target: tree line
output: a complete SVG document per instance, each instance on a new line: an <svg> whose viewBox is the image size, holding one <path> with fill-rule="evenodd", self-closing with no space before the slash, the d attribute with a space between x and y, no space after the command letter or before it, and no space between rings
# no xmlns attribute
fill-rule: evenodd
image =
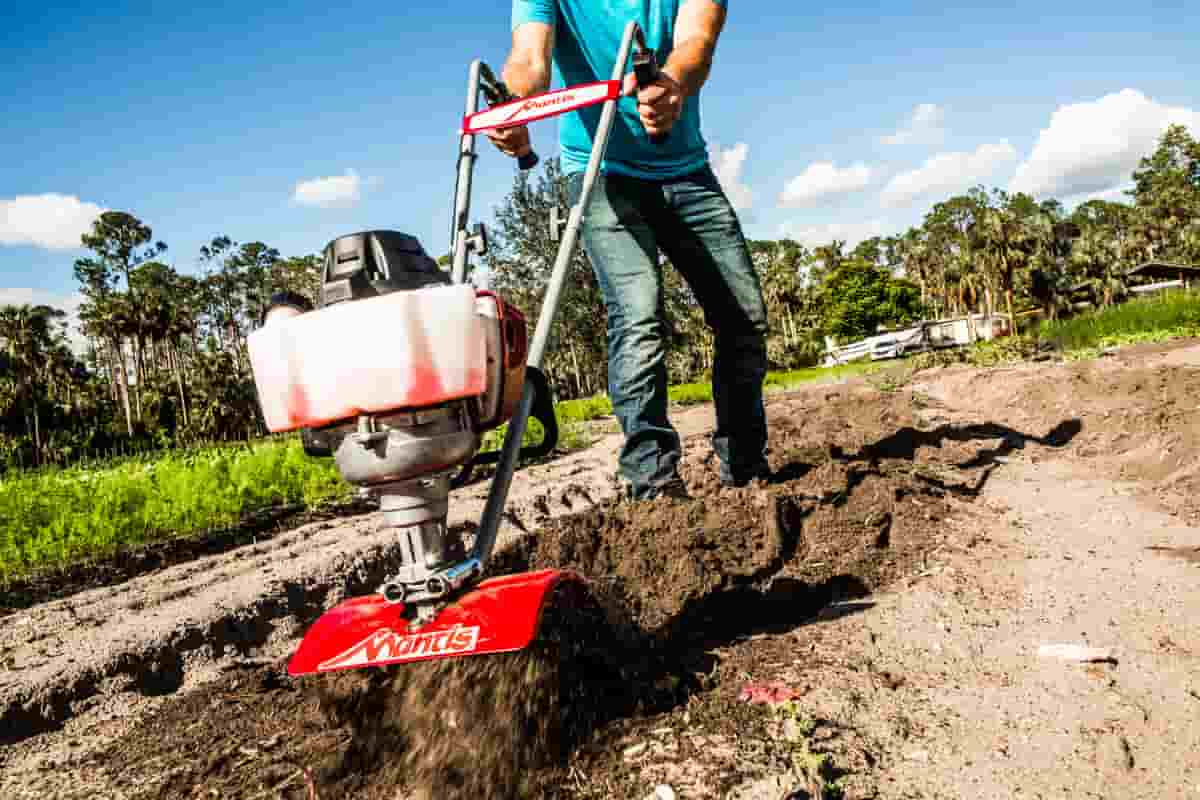
<svg viewBox="0 0 1200 800"><path fill-rule="evenodd" d="M199 249L197 274L183 274L163 261L168 246L155 238L151 227L129 212L105 212L80 240L87 254L71 265L84 299L79 314L83 353L71 350L63 310L31 305L0 307L0 466L70 463L85 457L215 441L242 441L264 433L245 344L272 294L285 289L316 300L322 262L317 254L286 257L262 241L240 243L219 235ZM978 312L1008 314L1036 307L1046 319L1063 315L1081 295L1101 306L1119 301L1128 290L1126 269L1147 260L1200 264L1200 143L1181 126L1171 126L1134 172L1128 202L1089 200L1068 212L1060 202L978 187L932 205L921 224L898 235L868 239L851 247L837 240L813 248L788 239L748 242L769 310L768 354L773 368L788 369L816 364L829 338L841 342L916 320ZM474 277L516 301L534 325L558 244L549 222L552 207L566 208L566 181L556 160L548 159L536 176L520 172L491 226L491 248ZM582 250L575 255L544 367L560 400L606 390L605 314L600 289ZM713 341L694 296L675 270L664 265L664 301L671 381L705 380L712 369Z"/></svg>

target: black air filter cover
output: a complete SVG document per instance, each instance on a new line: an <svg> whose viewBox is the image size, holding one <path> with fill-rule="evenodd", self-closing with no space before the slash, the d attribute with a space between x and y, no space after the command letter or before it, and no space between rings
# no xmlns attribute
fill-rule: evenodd
<svg viewBox="0 0 1200 800"><path fill-rule="evenodd" d="M450 276L441 270L415 237L397 231L377 230L346 235L331 241L324 250L324 265L321 292L321 306L390 293L450 284Z"/></svg>

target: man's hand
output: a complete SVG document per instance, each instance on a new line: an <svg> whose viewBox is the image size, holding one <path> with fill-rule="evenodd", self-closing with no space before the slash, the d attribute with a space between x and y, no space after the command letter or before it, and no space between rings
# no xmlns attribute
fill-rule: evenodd
<svg viewBox="0 0 1200 800"><path fill-rule="evenodd" d="M512 48L502 71L501 79L515 96L524 97L546 91L550 83L551 56L555 32L551 25L529 22L519 26L513 31ZM532 152L528 129L524 125L497 130L493 129L484 132L501 152L512 157L519 158Z"/></svg>
<svg viewBox="0 0 1200 800"><path fill-rule="evenodd" d="M626 75L623 88L623 95L637 97L639 115L648 134L653 136L667 133L679 118L683 105L683 90L680 84L664 70L660 70L659 75L655 82L639 89L633 73Z"/></svg>
<svg viewBox="0 0 1200 800"><path fill-rule="evenodd" d="M517 158L527 155L532 150L528 128L524 126L515 126L498 130L494 129L485 130L486 135L500 151L506 155Z"/></svg>

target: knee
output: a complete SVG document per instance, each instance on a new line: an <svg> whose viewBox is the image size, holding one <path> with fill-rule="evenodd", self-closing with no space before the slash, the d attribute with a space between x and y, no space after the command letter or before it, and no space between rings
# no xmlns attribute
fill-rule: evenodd
<svg viewBox="0 0 1200 800"><path fill-rule="evenodd" d="M664 329L663 322L656 313L635 308L625 309L623 313L615 317L610 310L608 330L610 343L618 353L628 354L639 359L652 357L661 349L664 338Z"/></svg>

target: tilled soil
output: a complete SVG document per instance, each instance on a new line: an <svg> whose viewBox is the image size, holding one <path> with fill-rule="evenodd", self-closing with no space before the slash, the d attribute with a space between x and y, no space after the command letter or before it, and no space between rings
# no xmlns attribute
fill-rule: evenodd
<svg viewBox="0 0 1200 800"><path fill-rule="evenodd" d="M953 465L979 450L971 436L929 453L918 470L910 454L873 451L897 425L915 425L911 401L902 393L865 405L871 386L825 391L814 410L812 394L772 404L772 481L738 489L719 487L703 436L689 440L683 474L693 497L641 503L618 501L548 523L499 558L502 569L564 567L592 577L590 601L559 603L538 647L510 657L471 659L292 681L275 665L233 675L154 715L97 758L112 775L138 775L131 797L182 796L215 791L221 797L251 797L264 792L293 796L391 798L411 792L440 797L552 796L568 792L573 760L585 759L626 721L669 711L716 687L719 676L711 651L740 639L795 627L832 602L863 596L919 563L937 523L986 476L987 458L964 470ZM141 765L170 762L172 769L147 771ZM181 750L195 755L182 764L173 755Z"/></svg>
<svg viewBox="0 0 1200 800"><path fill-rule="evenodd" d="M551 519L545 502L568 506L590 492L584 476L557 481L494 566L500 571L553 566L574 568L590 578L590 593L559 597L540 641L523 653L292 680L279 662L234 665L215 681L173 698L105 742L58 742L39 773L23 768L21 785L0 781L16 797L406 798L411 797L646 797L658 782L689 798L1008 796L1025 787L1047 796L1136 796L1139 786L1165 797L1158 775L1188 777L1186 711L1200 696L1184 661L1200 658L1200 640L1174 628L1190 596L1179 585L1200 542L1192 520L1200 351L1184 356L1169 347L1078 364L1040 364L1000 370L943 369L920 373L902 389L893 379L810 388L770 401L772 481L740 489L721 489L704 434L686 436L683 473L692 497L643 503L582 501L583 512ZM1066 637L1079 630L1129 641L1134 668L1030 666L1030 637ZM1119 477L1140 479L1120 486L1179 519L1171 528L1148 511L1136 528L1134 499L1112 497ZM1114 561L1082 562L1099 552L1107 559L1148 553L1131 573ZM995 498L1030 508L1016 513Z"/></svg>

